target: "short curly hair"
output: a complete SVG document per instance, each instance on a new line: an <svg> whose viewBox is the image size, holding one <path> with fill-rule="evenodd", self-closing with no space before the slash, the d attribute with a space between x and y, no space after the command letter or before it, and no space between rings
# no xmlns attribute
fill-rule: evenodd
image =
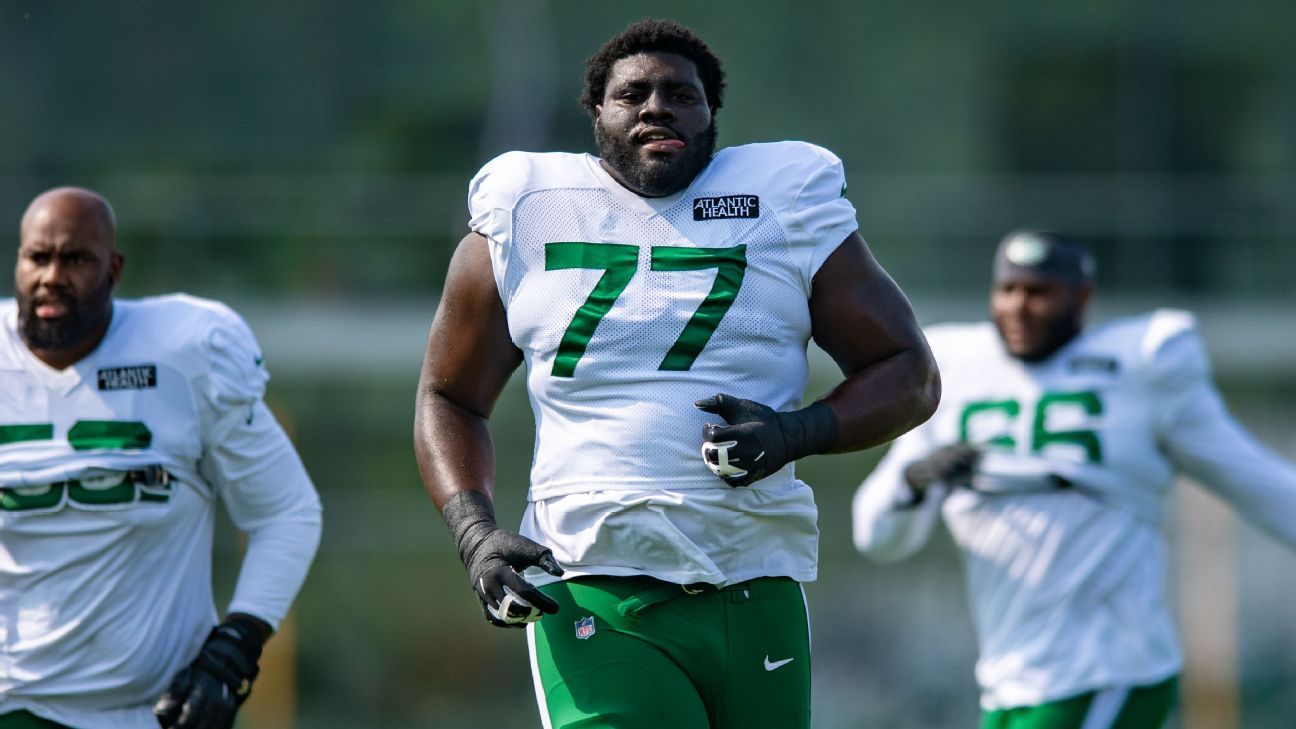
<svg viewBox="0 0 1296 729"><path fill-rule="evenodd" d="M725 77L720 60L700 38L688 27L670 20L649 18L635 22L602 45L586 62L586 72L580 102L592 118L596 106L602 103L609 75L614 64L621 59L643 52L665 52L680 55L692 61L696 66L708 104L714 112L722 106Z"/></svg>

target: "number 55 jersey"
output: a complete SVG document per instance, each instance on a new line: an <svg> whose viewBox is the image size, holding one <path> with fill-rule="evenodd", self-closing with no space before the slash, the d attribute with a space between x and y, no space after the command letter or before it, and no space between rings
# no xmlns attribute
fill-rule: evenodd
<svg viewBox="0 0 1296 729"><path fill-rule="evenodd" d="M488 239L493 270L512 340L523 354L537 431L524 533L551 547L570 574L647 574L670 581L723 583L772 574L813 580L817 537L813 499L790 465L747 489L731 490L704 465L700 455L702 425L715 418L694 409L694 401L723 391L786 411L799 407L807 376L806 346L812 332L808 303L816 270L856 227L854 208L843 198L844 178L840 161L826 150L797 141L726 148L684 190L664 198L643 198L621 186L590 155L509 153L488 163L471 183L471 228ZM637 536L617 546L598 536L623 529Z"/></svg>
<svg viewBox="0 0 1296 729"><path fill-rule="evenodd" d="M1008 356L992 323L930 327L927 334L941 370L944 391L939 409L929 422L900 438L857 492L854 505L855 542L862 552L883 560L902 558L922 546L941 513L962 554L981 652L976 671L985 709L1031 706L1110 686L1154 684L1179 672L1182 659L1164 589L1165 551L1160 532L1164 500L1178 470L1196 478L1276 537L1296 545L1296 470L1255 442L1229 415L1211 381L1208 361L1189 313L1161 310L1088 329L1043 363L1031 364ZM934 486L920 504L914 506L903 476L905 466L955 441L971 443L985 449L969 487Z"/></svg>
<svg viewBox="0 0 1296 729"><path fill-rule="evenodd" d="M250 330L235 313L215 302L179 295L133 301L117 299L106 336L95 351L64 371L53 370L35 357L18 335L15 302L0 302L0 629L0 714L23 709L67 725L117 728L157 726L149 708L176 673L192 659L216 619L212 598L211 561L215 502L220 500L236 525L249 533L249 545L230 611L250 613L276 626L296 594L319 539L320 507L315 491L293 448L261 400L268 377Z"/></svg>

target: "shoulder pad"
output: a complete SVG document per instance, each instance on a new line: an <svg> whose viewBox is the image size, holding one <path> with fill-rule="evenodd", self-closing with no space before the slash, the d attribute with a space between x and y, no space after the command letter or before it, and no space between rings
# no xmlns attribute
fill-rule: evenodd
<svg viewBox="0 0 1296 729"><path fill-rule="evenodd" d="M1171 309L1159 309L1150 315L1140 343L1140 359L1145 365L1148 378L1151 382L1174 388L1210 376L1209 358L1196 329L1196 319L1190 312Z"/></svg>
<svg viewBox="0 0 1296 729"><path fill-rule="evenodd" d="M250 328L241 316L222 302L181 294L174 294L131 301L133 326L163 332L164 336L153 335L149 340L169 343L170 355L178 366L193 376L195 382L205 379L207 384L198 386L200 395L218 403L247 402L258 399L263 395L268 376L261 350Z"/></svg>
<svg viewBox="0 0 1296 729"><path fill-rule="evenodd" d="M511 211L523 196L533 190L557 187L578 187L590 184L587 156L567 153L537 153L514 151L498 156L482 167L470 182L468 200L470 216L469 228L493 240L505 234L507 215L495 215L496 211Z"/></svg>
<svg viewBox="0 0 1296 729"><path fill-rule="evenodd" d="M762 195L764 204L780 209L795 211L821 204L843 197L846 185L843 165L840 159L827 149L806 142L794 141L750 144L723 149L716 157L718 176L709 182L716 184L751 186L749 191Z"/></svg>
<svg viewBox="0 0 1296 729"><path fill-rule="evenodd" d="M560 186L569 187L590 184L587 156L567 153L539 153L512 151L503 154L486 163L473 177L469 186L469 206L471 214L475 217L489 209L509 209L528 191Z"/></svg>
<svg viewBox="0 0 1296 729"><path fill-rule="evenodd" d="M960 360L966 359L970 353L991 353L999 351L999 339L992 322L979 322L977 323L942 323L926 326L923 330L929 345L940 366L945 367L953 366Z"/></svg>

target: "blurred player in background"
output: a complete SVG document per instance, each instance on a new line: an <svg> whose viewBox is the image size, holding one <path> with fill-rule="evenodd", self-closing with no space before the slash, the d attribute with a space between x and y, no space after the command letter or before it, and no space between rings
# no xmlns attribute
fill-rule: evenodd
<svg viewBox="0 0 1296 729"><path fill-rule="evenodd" d="M1165 309L1084 329L1084 315L1093 290L1094 261L1087 248L1056 232L1010 234L999 246L993 263L992 323L934 326L926 330L942 372L945 397L932 420L898 439L854 499L854 540L861 552L884 562L909 556L927 541L938 515L942 515L963 557L980 650L976 673L982 691L983 729L1153 729L1161 725L1174 702L1182 655L1165 592L1165 548L1160 530L1165 495L1180 470L1201 482L1252 521L1287 544L1296 545L1296 469L1255 442L1230 416L1211 381L1209 361L1189 313Z"/></svg>
<svg viewBox="0 0 1296 729"><path fill-rule="evenodd" d="M718 60L692 31L670 21L642 21L610 40L589 60L583 97L600 155L508 153L488 163L470 183L471 230L454 256L430 336L418 396L415 443L424 482L448 524L490 622L515 627L550 614L527 630L544 727L808 728L810 663L806 607L799 583L817 577L817 536L814 494L794 476L793 461L810 454L859 449L885 442L928 418L940 396L936 370L907 301L860 239L840 160L822 148L796 141L714 150L724 79ZM486 419L510 375L523 361L538 430L527 507L520 535L497 528L493 514L494 454ZM823 399L801 408L811 337L838 362L846 379Z"/></svg>
<svg viewBox="0 0 1296 729"><path fill-rule="evenodd" d="M252 333L240 317L222 304L178 294L139 300L113 300L125 263L117 248L115 216L107 201L89 190L59 187L35 198L22 218L15 276L15 300L1 302L0 374L0 729L197 727L227 729L250 690L263 644L287 612L312 562L321 531L321 509L314 487L285 434L261 400L268 376ZM228 617L218 624L210 585L213 526L217 500L249 540Z"/></svg>

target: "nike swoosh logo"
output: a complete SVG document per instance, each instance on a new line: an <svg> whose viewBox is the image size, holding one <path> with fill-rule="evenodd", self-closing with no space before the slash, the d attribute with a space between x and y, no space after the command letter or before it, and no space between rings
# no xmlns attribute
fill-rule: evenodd
<svg viewBox="0 0 1296 729"><path fill-rule="evenodd" d="M263 364L264 360L263 356L258 355L254 358L254 362L255 366L259 367Z"/></svg>
<svg viewBox="0 0 1296 729"><path fill-rule="evenodd" d="M773 671L793 661L794 657L772 662L767 654L764 659L764 667L766 671Z"/></svg>

